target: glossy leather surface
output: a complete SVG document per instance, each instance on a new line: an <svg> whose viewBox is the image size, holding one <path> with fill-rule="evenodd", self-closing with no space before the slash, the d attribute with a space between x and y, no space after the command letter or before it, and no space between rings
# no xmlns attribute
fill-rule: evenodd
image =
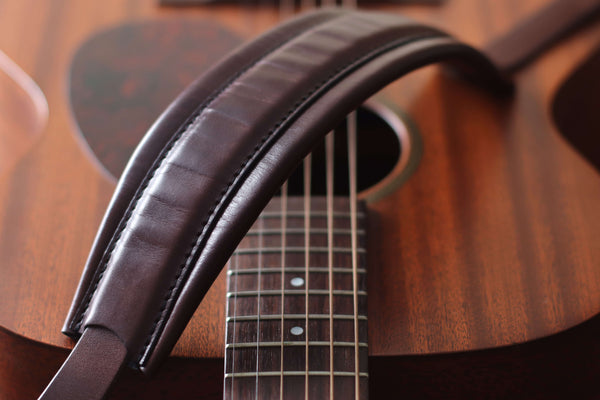
<svg viewBox="0 0 600 400"><path fill-rule="evenodd" d="M115 333L125 344L130 355L130 365L150 373L170 351L200 301L242 237L276 190L313 146L347 114L391 81L423 65L443 60L455 61L491 88L501 90L509 87L490 62L481 54L438 31L397 16L330 10L311 14L282 27L240 50L202 77L165 112L144 139L122 177L95 242L65 328L68 335L77 336L88 326L101 326Z"/></svg>
<svg viewBox="0 0 600 400"><path fill-rule="evenodd" d="M203 103L210 94L218 90L226 81L232 77L240 66L248 64L273 47L301 32L311 26L334 17L338 14L325 12L295 19L267 33L250 44L239 49L229 57L191 85L181 94L155 122L136 149L119 182L90 252L80 284L71 309L62 331L71 336L78 336L81 332L80 320L83 310L79 307L88 300L87 294L98 267L102 262L102 258L130 203L146 174L160 153L177 131L198 108L202 107Z"/></svg>

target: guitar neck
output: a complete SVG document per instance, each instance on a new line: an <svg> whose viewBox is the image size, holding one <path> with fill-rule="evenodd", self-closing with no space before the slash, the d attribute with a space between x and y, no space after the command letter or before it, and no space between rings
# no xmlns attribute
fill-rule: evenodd
<svg viewBox="0 0 600 400"><path fill-rule="evenodd" d="M356 216L356 230L352 230L352 216L347 198L334 198L329 208L325 198L312 198L308 205L302 197L278 198L271 201L233 255L229 264L224 395L224 399L309 399L366 399L368 391L368 370L366 280L364 234L364 213L360 210ZM354 234L357 245L352 248Z"/></svg>

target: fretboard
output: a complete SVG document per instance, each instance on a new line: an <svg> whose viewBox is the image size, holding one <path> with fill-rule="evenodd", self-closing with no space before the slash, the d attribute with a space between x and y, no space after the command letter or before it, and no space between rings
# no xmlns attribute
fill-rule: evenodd
<svg viewBox="0 0 600 400"><path fill-rule="evenodd" d="M312 198L309 213L302 198L291 197L282 202L281 198L274 198L243 240L229 262L228 279L224 399L366 399L368 391L367 308L364 236L364 215L360 206L357 214L356 247L352 246L352 217L348 199L335 197L333 210L328 213L325 198Z"/></svg>

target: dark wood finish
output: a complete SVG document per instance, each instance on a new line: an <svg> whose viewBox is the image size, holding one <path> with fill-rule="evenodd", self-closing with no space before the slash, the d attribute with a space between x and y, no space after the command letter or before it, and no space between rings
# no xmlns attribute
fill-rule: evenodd
<svg viewBox="0 0 600 400"><path fill-rule="evenodd" d="M332 249L333 266L329 266L327 226L327 205L325 197L312 197L308 213L310 238L308 262L306 258L304 197L287 197L285 212L280 197L274 197L232 256L228 268L228 298L225 361L225 399L266 398L278 398L282 392L285 399L304 399L307 379L310 399L329 399L332 382L334 398L355 399L355 379L358 379L361 399L367 399L368 382L367 313L365 239L365 210L358 214L356 289L358 308L355 315L350 210L349 198L335 197L333 208L333 238ZM359 361L358 377L355 373L355 356ZM354 332L355 317L359 331L358 338ZM334 284L329 288L329 274L332 274ZM332 370L329 357L334 357ZM292 332L292 328L301 329L296 333ZM301 280L294 286L293 279ZM333 333L330 337L330 323Z"/></svg>
<svg viewBox="0 0 600 400"><path fill-rule="evenodd" d="M417 397L467 397L471 387L475 397L564 398L566 393L592 398L599 394L588 378L600 370L597 346L597 320L572 328L599 313L600 251L600 179L596 171L562 140L548 117L548 99L568 73L592 49L600 33L600 26L593 26L554 49L533 66L516 75L518 90L512 101L498 102L473 87L441 77L437 68L427 68L389 87L383 94L409 113L424 137L425 149L418 171L400 190L369 206L369 345L372 392ZM157 8L153 0L110 0L101 2L17 0L0 0L0 47L37 81L49 101L50 115L45 133L8 171L0 170L0 324L11 334L3 334L0 383L8 399L41 391L41 376L48 377L73 344L59 332L90 245L115 182L102 170L77 136L64 92L70 59L81 42L98 29L137 18L184 15L193 18L206 17L247 38L276 23L279 13L267 6L243 7L228 5L180 10ZM447 2L439 8L402 6L403 13L444 28L479 46L546 2L539 0L512 2L466 0ZM215 367L201 376L221 376L222 358L224 345L225 275L213 287L177 346L166 370L188 356ZM190 377L178 382L178 388L202 386ZM380 9L396 13L400 7L387 4ZM32 373L15 365L37 366ZM524 343L544 337L541 342Z"/></svg>

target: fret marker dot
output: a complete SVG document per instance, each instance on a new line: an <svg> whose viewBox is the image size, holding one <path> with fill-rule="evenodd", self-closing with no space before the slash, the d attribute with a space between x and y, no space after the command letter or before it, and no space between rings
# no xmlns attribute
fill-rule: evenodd
<svg viewBox="0 0 600 400"><path fill-rule="evenodd" d="M304 285L304 279L303 279L299 277L294 277L296 278L291 279L290 284L295 287L299 287L303 285Z"/></svg>
<svg viewBox="0 0 600 400"><path fill-rule="evenodd" d="M296 327L292 327L290 331L293 335L298 335L296 336L303 334L303 328L299 326L294 326Z"/></svg>

